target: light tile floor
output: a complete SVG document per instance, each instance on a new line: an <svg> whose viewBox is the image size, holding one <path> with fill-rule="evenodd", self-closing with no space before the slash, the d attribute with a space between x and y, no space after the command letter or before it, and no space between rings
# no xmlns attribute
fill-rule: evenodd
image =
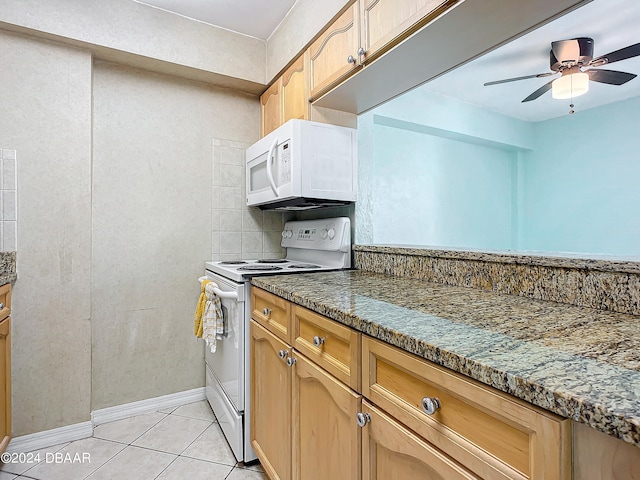
<svg viewBox="0 0 640 480"><path fill-rule="evenodd" d="M260 465L246 466L237 463L206 400L170 409L133 417L97 426L94 430L93 437L44 449L34 452L33 459L40 457L40 463L0 463L0 480L27 479L50 480L117 480L268 480Z"/></svg>

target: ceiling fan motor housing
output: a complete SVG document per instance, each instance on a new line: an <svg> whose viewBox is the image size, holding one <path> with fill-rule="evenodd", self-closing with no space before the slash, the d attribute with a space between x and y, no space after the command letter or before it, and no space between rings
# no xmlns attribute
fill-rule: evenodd
<svg viewBox="0 0 640 480"><path fill-rule="evenodd" d="M583 37L572 39L552 42L550 54L550 69L557 72L573 66L587 65L593 58L594 43L593 38Z"/></svg>

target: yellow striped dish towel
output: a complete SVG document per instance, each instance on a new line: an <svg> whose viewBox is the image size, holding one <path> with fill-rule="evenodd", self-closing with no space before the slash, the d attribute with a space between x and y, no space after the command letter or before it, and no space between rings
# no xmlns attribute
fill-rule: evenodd
<svg viewBox="0 0 640 480"><path fill-rule="evenodd" d="M212 281L205 279L201 283L201 293L199 297L195 312L194 321L194 333L198 338L202 338L203 332L203 325L204 313L206 305L206 285Z"/></svg>

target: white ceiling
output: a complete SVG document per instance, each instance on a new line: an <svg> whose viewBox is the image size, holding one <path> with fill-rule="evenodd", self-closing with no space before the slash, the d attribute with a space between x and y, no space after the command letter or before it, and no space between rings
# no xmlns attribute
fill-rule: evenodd
<svg viewBox="0 0 640 480"><path fill-rule="evenodd" d="M569 111L570 100L553 100L550 91L534 101L521 103L525 97L555 77L537 78L484 87L485 82L540 73L549 72L549 49L552 41L580 37L590 37L594 39L594 57L640 42L640 2L636 0L595 0L590 3L455 70L420 87L428 91L442 94L510 116L529 121L539 121L564 115ZM616 86L590 82L590 89L588 93L573 100L576 112L640 95L640 58L636 57L607 65L602 68L638 74L639 76L622 86Z"/></svg>
<svg viewBox="0 0 640 480"><path fill-rule="evenodd" d="M163 0L133 0L156 7L207 23L221 27L250 36L266 40L280 23L297 0Z"/></svg>

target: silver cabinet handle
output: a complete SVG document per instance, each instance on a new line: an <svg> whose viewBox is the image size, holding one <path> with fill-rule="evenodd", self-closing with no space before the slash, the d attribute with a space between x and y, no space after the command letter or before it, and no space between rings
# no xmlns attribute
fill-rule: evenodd
<svg viewBox="0 0 640 480"><path fill-rule="evenodd" d="M369 413L364 413L360 412L356 414L356 422L359 427L363 427L368 423L371 421L371 417Z"/></svg>
<svg viewBox="0 0 640 480"><path fill-rule="evenodd" d="M272 312L272 309L267 308L263 308L262 314L265 316L269 316Z"/></svg>
<svg viewBox="0 0 640 480"><path fill-rule="evenodd" d="M2 309L6 306L5 305L4 303L0 303L0 309Z"/></svg>
<svg viewBox="0 0 640 480"><path fill-rule="evenodd" d="M315 347L319 347L325 343L325 337L314 336L313 339L313 344Z"/></svg>
<svg viewBox="0 0 640 480"><path fill-rule="evenodd" d="M297 359L293 357L288 357L286 360L286 362L287 366L292 367L297 361Z"/></svg>
<svg viewBox="0 0 640 480"><path fill-rule="evenodd" d="M289 351L287 350L280 349L278 352L278 357L281 359L283 359L289 355Z"/></svg>
<svg viewBox="0 0 640 480"><path fill-rule="evenodd" d="M441 404L438 398L424 397L422 400L422 408L425 413L429 415L432 415L436 412L441 408Z"/></svg>
<svg viewBox="0 0 640 480"><path fill-rule="evenodd" d="M363 47L360 47L357 52L357 55L360 57L365 55L366 53L366 52Z"/></svg>
<svg viewBox="0 0 640 480"><path fill-rule="evenodd" d="M347 59L347 62L350 64L355 64L356 62L356 60L353 55L349 55Z"/></svg>

